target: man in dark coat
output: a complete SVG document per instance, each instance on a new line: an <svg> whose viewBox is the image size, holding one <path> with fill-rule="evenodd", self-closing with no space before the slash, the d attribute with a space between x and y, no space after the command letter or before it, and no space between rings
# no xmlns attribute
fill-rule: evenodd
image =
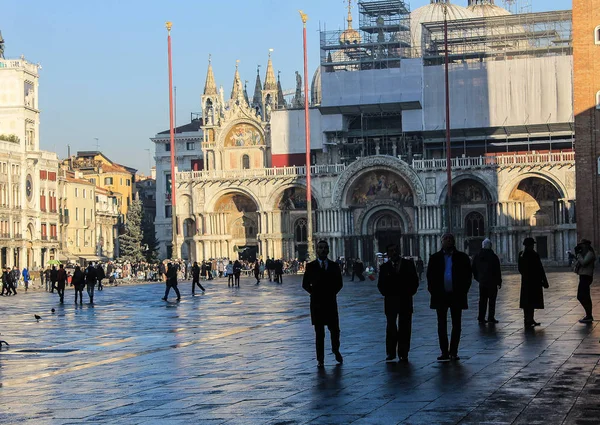
<svg viewBox="0 0 600 425"><path fill-rule="evenodd" d="M90 263L85 272L85 277L86 287L89 298L89 303L93 305L94 293L94 289L96 284L97 278L97 274L93 262Z"/></svg>
<svg viewBox="0 0 600 425"><path fill-rule="evenodd" d="M50 272L51 288L50 292L53 293L56 288L57 276L57 271L56 266L53 265L51 270Z"/></svg>
<svg viewBox="0 0 600 425"><path fill-rule="evenodd" d="M266 270L267 268L268 278L271 283L272 280L275 268L275 263L272 259L268 257L266 262L265 265Z"/></svg>
<svg viewBox="0 0 600 425"><path fill-rule="evenodd" d="M64 295L67 279L67 274L65 269L64 268L63 264L59 264L59 269L57 273L57 291L59 295L60 303L61 304L65 303L64 302Z"/></svg>
<svg viewBox="0 0 600 425"><path fill-rule="evenodd" d="M96 267L96 276L98 288L98 292L103 290L102 280L107 277L102 266L99 262Z"/></svg>
<svg viewBox="0 0 600 425"><path fill-rule="evenodd" d="M485 323L486 312L489 302L489 312L487 322L492 323L498 323L495 317L495 310L497 294L502 282L500 262L498 257L491 248L491 240L486 238L482 243L482 248L475 256L473 260L473 278L479 282L479 291L480 295L479 302L479 310L478 319L479 323Z"/></svg>
<svg viewBox="0 0 600 425"><path fill-rule="evenodd" d="M455 249L455 239L452 234L448 233L442 236L442 249L430 257L427 273L428 289L431 295L430 308L436 310L438 322L438 335L441 354L437 361L459 360L458 350L461 332L462 309L468 309L467 295L472 282L470 258L464 253ZM448 310L450 310L452 321L452 328L450 346L448 346L447 323Z"/></svg>
<svg viewBox="0 0 600 425"><path fill-rule="evenodd" d="M177 284L178 284L177 279L178 267L173 264L174 263L169 263L167 267L166 278L166 285L165 294L162 300L167 301L168 295L172 287L177 295L177 301L181 300L181 296Z"/></svg>
<svg viewBox="0 0 600 425"><path fill-rule="evenodd" d="M338 363L343 363L343 358L339 350L340 346L340 333L337 303L337 295L343 286L341 271L336 263L328 259L329 247L327 241L320 241L317 246L317 260L307 263L302 285L303 289L310 294L310 302L311 322L315 329L316 355L319 369L324 367L325 326L327 326L330 333L332 350Z"/></svg>
<svg viewBox="0 0 600 425"><path fill-rule="evenodd" d="M197 262L194 262L194 263L191 269L193 283L192 281L192 295L195 295L195 289L196 285L203 291L201 292L205 292L205 288L200 284L200 273L201 271L199 266Z"/></svg>
<svg viewBox="0 0 600 425"><path fill-rule="evenodd" d="M418 290L419 279L413 262L400 257L398 248L396 244L390 244L387 248L388 261L381 266L379 275L378 288L380 292L384 297L384 311L387 319L386 334L386 361L394 361L397 353L401 361L407 362L410 345L413 308L413 297Z"/></svg>
<svg viewBox="0 0 600 425"><path fill-rule="evenodd" d="M280 284L282 284L283 268L284 267L283 262L281 259L275 261L274 266L275 264L275 271L274 269L275 275L275 281Z"/></svg>
<svg viewBox="0 0 600 425"><path fill-rule="evenodd" d="M524 250L519 253L518 264L518 269L521 276L520 307L524 313L524 324L526 328L541 325L534 320L534 309L544 309L544 305L543 288L549 287L545 272L538 253L534 250L535 240L530 237L524 239L523 245L525 246Z"/></svg>

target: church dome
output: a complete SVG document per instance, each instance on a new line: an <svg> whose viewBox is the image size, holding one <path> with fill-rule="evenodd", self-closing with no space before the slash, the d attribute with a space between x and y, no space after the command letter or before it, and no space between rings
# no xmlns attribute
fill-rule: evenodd
<svg viewBox="0 0 600 425"><path fill-rule="evenodd" d="M355 44L360 44L361 40L360 33L352 27L353 20L351 12L351 0L349 0L348 5L347 29L343 31L340 37L340 44L344 45Z"/></svg>
<svg viewBox="0 0 600 425"><path fill-rule="evenodd" d="M320 105L322 100L321 77L321 67L319 66L315 72L312 80L311 87L311 105Z"/></svg>
<svg viewBox="0 0 600 425"><path fill-rule="evenodd" d="M477 17L473 12L464 7L450 3L449 0L430 0L430 4L421 7L414 10L410 15L411 37L411 41L413 48L413 53L417 56L421 56L421 46L422 24L432 22L439 22L444 20L444 7L448 10L447 18L450 22L452 20L469 19Z"/></svg>
<svg viewBox="0 0 600 425"><path fill-rule="evenodd" d="M495 5L494 0L469 0L469 6L466 8L478 17L493 17L510 15L510 12L503 8L499 6Z"/></svg>

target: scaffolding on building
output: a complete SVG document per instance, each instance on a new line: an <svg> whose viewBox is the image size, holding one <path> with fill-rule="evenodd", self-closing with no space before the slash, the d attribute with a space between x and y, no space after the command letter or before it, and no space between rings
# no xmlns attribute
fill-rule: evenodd
<svg viewBox="0 0 600 425"><path fill-rule="evenodd" d="M572 55L572 11L552 11L546 12L457 20L448 22L448 42L449 58L451 62L467 62L564 55ZM443 63L445 54L444 39L444 22L423 23L422 40L422 56L425 65L439 65Z"/></svg>
<svg viewBox="0 0 600 425"><path fill-rule="evenodd" d="M399 68L400 64L400 59L410 57L411 50L410 35L410 11L408 6L403 0L359 0L358 4L359 12L359 29L355 30L350 27L344 30L332 31L322 31L320 36L321 56L321 63L326 72L345 71L354 71L372 69ZM349 37L349 30L353 32Z"/></svg>

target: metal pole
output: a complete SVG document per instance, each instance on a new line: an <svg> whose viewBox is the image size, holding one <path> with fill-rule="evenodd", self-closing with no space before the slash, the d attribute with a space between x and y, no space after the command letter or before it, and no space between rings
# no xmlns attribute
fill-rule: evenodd
<svg viewBox="0 0 600 425"><path fill-rule="evenodd" d="M444 34L445 56L445 90L446 124L446 155L447 163L446 167L447 175L447 210L448 232L452 234L453 228L452 205L452 184L451 161L451 147L450 124L450 106L449 83L449 69L448 32L447 9L447 4L444 8Z"/></svg>
<svg viewBox="0 0 600 425"><path fill-rule="evenodd" d="M173 259L177 259L177 233L176 200L175 156L175 141L174 118L173 86L172 75L172 60L171 37L172 22L166 22L166 27L168 31L168 62L169 84L169 103L170 125L170 148L171 170L171 201L172 207L171 211L172 217L172 251L171 256Z"/></svg>
<svg viewBox="0 0 600 425"><path fill-rule="evenodd" d="M307 232L308 254L308 259L311 260L315 257L313 244L312 201L311 178L311 161L310 128L309 105L308 70L307 47L306 22L307 22L308 16L299 10L303 24L303 40L304 62L304 83L305 103L304 107L305 111L305 130L306 164L306 177L307 187L306 191L307 201Z"/></svg>

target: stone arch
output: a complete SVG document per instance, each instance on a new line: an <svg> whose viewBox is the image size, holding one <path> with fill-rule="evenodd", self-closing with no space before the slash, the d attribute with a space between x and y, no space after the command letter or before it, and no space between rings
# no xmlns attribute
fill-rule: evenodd
<svg viewBox="0 0 600 425"><path fill-rule="evenodd" d="M498 194L495 188L490 188L490 185L483 179L473 174L464 174L452 179L453 195L454 198L454 188L458 185L466 181L471 180L477 183L483 187L489 196L490 200L482 200L482 203L493 202L498 202ZM438 205L445 205L447 199L448 185L446 184L443 188L440 194L438 201Z"/></svg>
<svg viewBox="0 0 600 425"><path fill-rule="evenodd" d="M266 206L274 210L278 210L278 205L286 190L293 188L298 188L306 191L307 185L303 182L295 182L291 184L286 184L279 187L273 190L266 202ZM318 203L321 198L317 190L311 184L311 193L313 201L312 209L315 210L319 207Z"/></svg>
<svg viewBox="0 0 600 425"><path fill-rule="evenodd" d="M509 200L514 191L519 185L525 179L534 177L539 178L548 182L554 186L558 192L561 198L566 198L568 191L563 182L558 179L554 178L554 176L537 172L527 172L521 174L502 185L499 195L499 200Z"/></svg>
<svg viewBox="0 0 600 425"><path fill-rule="evenodd" d="M384 211L390 211L398 215L401 219L402 228L401 229L404 234L411 233L413 232L414 226L413 222L403 207L399 204L387 201L377 201L367 205L362 213L358 217L357 222L362 235L367 235L372 234L368 228L371 220L375 214Z"/></svg>
<svg viewBox="0 0 600 425"><path fill-rule="evenodd" d="M215 206L220 199L225 196L231 194L237 194L244 195L250 198L256 205L258 211L265 211L258 197L251 191L245 188L241 187L229 187L221 190L216 193L212 196L208 197L212 199L205 205L204 212L214 212Z"/></svg>
<svg viewBox="0 0 600 425"><path fill-rule="evenodd" d="M195 236L197 232L196 227L196 223L195 219L189 217L183 220L183 235L186 239L187 238Z"/></svg>
<svg viewBox="0 0 600 425"><path fill-rule="evenodd" d="M358 179L366 173L373 171L388 171L397 174L405 181L412 192L415 205L425 204L425 191L422 183L413 169L405 162L390 156L376 155L356 161L349 166L338 178L334 187L334 191L332 196L332 200L334 207L341 208L346 208L347 193L356 181Z"/></svg>
<svg viewBox="0 0 600 425"><path fill-rule="evenodd" d="M36 237L35 227L34 226L32 222L28 223L26 233L26 240L31 241Z"/></svg>
<svg viewBox="0 0 600 425"><path fill-rule="evenodd" d="M179 202L177 206L177 214L185 217L189 217L193 216L193 209L194 211L192 197L187 194L183 194L179 196Z"/></svg>
<svg viewBox="0 0 600 425"><path fill-rule="evenodd" d="M555 208L556 202L560 200L562 196L559 189L551 181L535 176L529 176L520 179L518 184L512 190L510 196L510 200L521 202L524 208L524 218L529 221L529 226L535 227L542 226L548 226L556 224Z"/></svg>

